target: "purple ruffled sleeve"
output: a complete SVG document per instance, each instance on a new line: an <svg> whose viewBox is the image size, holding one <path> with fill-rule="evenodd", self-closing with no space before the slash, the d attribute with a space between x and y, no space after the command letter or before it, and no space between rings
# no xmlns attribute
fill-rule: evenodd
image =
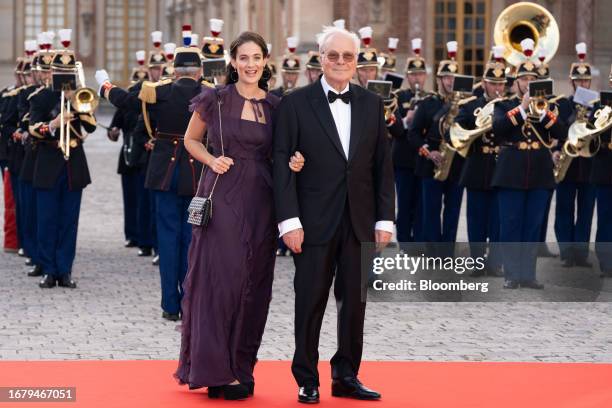
<svg viewBox="0 0 612 408"><path fill-rule="evenodd" d="M191 99L189 109L192 112L196 111L205 122L210 122L212 115L213 109L216 104L217 99L216 90L215 88L204 87L198 95Z"/></svg>

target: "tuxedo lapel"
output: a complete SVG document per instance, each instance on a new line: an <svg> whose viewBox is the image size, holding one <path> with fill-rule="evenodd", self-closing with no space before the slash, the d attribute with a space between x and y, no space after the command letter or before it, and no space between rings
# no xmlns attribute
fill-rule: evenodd
<svg viewBox="0 0 612 408"><path fill-rule="evenodd" d="M350 84L351 96L351 130L349 148L349 154L348 161L350 162L354 156L363 130L363 119L365 118L366 112L363 111L363 107L360 98L362 95L361 89L357 86Z"/></svg>
<svg viewBox="0 0 612 408"><path fill-rule="evenodd" d="M311 92L310 102L315 113L321 125L340 155L346 160L346 158L334 120L326 97L324 93L323 88L319 79L312 87Z"/></svg>

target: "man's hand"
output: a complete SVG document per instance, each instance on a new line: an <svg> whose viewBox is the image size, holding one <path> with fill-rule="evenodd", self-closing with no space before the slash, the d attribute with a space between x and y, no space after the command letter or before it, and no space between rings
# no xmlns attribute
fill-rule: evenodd
<svg viewBox="0 0 612 408"><path fill-rule="evenodd" d="M110 130L109 128L107 132L107 136L111 141L115 142L117 141L120 134L120 129L116 128L118 127L113 127Z"/></svg>
<svg viewBox="0 0 612 408"><path fill-rule="evenodd" d="M392 237L392 233L386 231L380 230L375 230L375 234L376 248L377 252L379 252L383 250L387 245L390 241Z"/></svg>
<svg viewBox="0 0 612 408"><path fill-rule="evenodd" d="M524 111L526 112L528 111L530 99L529 92L526 92L523 96L522 100L521 105Z"/></svg>
<svg viewBox="0 0 612 408"><path fill-rule="evenodd" d="M554 151L552 154L552 158L555 165L557 165L559 161L561 156L561 152L559 151Z"/></svg>
<svg viewBox="0 0 612 408"><path fill-rule="evenodd" d="M434 151L430 151L428 156L427 158L432 161L433 161L435 166L438 167L441 165L442 161L442 156L440 152L436 150L432 150Z"/></svg>
<svg viewBox="0 0 612 408"><path fill-rule="evenodd" d="M288 232L282 236L283 241L292 252L298 254L302 252L302 246L304 239L304 229L300 228Z"/></svg>
<svg viewBox="0 0 612 408"><path fill-rule="evenodd" d="M298 151L296 151L293 156L291 156L289 163L289 168L294 172L300 172L302 169L304 165L305 161L305 159L302 154Z"/></svg>
<svg viewBox="0 0 612 408"><path fill-rule="evenodd" d="M61 114L59 114L51 121L50 126L51 126L55 129L57 129L62 125L61 120ZM65 112L64 115L64 123L63 123L65 126L65 123L70 121L74 119L74 116L72 112Z"/></svg>
<svg viewBox="0 0 612 408"><path fill-rule="evenodd" d="M409 110L404 118L403 117L404 128L408 128L411 125L415 115L415 110Z"/></svg>
<svg viewBox="0 0 612 408"><path fill-rule="evenodd" d="M97 70L95 73L95 78L98 85L102 86L105 82L109 82L110 80L109 75L106 70L102 69L103 70Z"/></svg>

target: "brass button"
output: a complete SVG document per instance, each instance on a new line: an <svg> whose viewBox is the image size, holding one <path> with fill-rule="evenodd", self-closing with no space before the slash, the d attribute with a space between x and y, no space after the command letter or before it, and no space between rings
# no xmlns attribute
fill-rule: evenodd
<svg viewBox="0 0 612 408"><path fill-rule="evenodd" d="M534 141L531 145L532 148L535 149L539 149L540 147L540 143L538 141Z"/></svg>
<svg viewBox="0 0 612 408"><path fill-rule="evenodd" d="M171 157L171 161L175 161L175 157Z"/></svg>
<svg viewBox="0 0 612 408"><path fill-rule="evenodd" d="M192 159L191 157L189 160L190 163L193 163L194 161L193 157Z"/></svg>
<svg viewBox="0 0 612 408"><path fill-rule="evenodd" d="M491 151L490 150L489 146L483 146L482 150L483 152L483 153L487 154Z"/></svg>
<svg viewBox="0 0 612 408"><path fill-rule="evenodd" d="M178 140L174 140L173 143L175 145L179 144L178 143Z"/></svg>

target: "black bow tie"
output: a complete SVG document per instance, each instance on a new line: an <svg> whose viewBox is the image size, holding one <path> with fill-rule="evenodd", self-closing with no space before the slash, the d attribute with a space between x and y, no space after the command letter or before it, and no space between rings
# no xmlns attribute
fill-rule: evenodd
<svg viewBox="0 0 612 408"><path fill-rule="evenodd" d="M348 104L350 101L351 94L350 90L341 94L338 94L330 90L329 90L327 94L328 101L330 104L335 102L337 99L341 99L344 103Z"/></svg>

